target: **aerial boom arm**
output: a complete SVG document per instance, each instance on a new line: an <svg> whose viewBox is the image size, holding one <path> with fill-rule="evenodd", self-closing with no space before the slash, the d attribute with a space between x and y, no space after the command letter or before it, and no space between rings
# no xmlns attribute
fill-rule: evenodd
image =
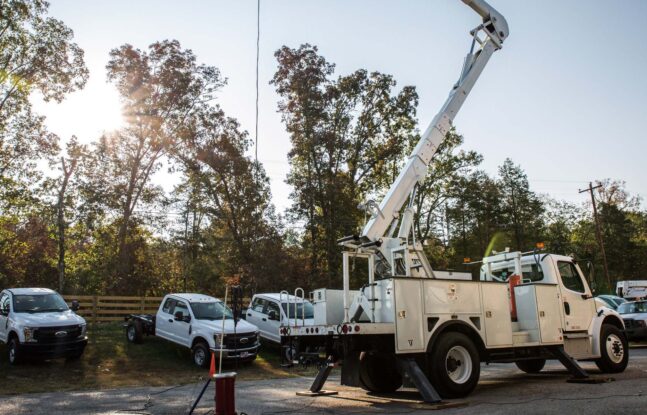
<svg viewBox="0 0 647 415"><path fill-rule="evenodd" d="M404 167L375 212L362 231L362 236L372 241L377 241L384 236L393 221L397 216L416 184L424 179L430 163L438 148L451 128L452 122L493 53L502 47L503 40L508 37L508 28L507 23L501 14L482 0L461 0L483 17L483 23L470 32L474 38L471 49L465 59L464 65L459 79L454 86L439 113L435 116L417 144ZM484 40L479 37L480 33L485 35ZM475 51L476 42L481 46Z"/></svg>

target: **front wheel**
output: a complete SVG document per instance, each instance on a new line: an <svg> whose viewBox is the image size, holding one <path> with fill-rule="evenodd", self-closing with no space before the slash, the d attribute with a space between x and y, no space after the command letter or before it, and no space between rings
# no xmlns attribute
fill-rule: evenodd
<svg viewBox="0 0 647 415"><path fill-rule="evenodd" d="M18 339L14 337L9 341L8 348L8 358L9 364L14 365L20 364L23 360Z"/></svg>
<svg viewBox="0 0 647 415"><path fill-rule="evenodd" d="M600 333L600 347L601 357L594 362L603 373L618 373L624 371L628 364L628 342L623 332L615 326L608 324L603 324Z"/></svg>
<svg viewBox="0 0 647 415"><path fill-rule="evenodd" d="M480 362L478 350L470 338L464 334L457 332L449 332L441 335L434 346L428 361L428 374L429 380L443 398L459 398L467 396L477 386L480 374Z"/></svg>
<svg viewBox="0 0 647 415"><path fill-rule="evenodd" d="M192 354L194 363L199 367L204 368L209 368L211 358L209 350L207 344L203 342L199 342L194 345L192 349Z"/></svg>

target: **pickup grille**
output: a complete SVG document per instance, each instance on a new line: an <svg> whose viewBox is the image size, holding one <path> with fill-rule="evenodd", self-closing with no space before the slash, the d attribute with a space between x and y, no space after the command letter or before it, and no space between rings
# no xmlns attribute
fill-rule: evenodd
<svg viewBox="0 0 647 415"><path fill-rule="evenodd" d="M243 349L251 347L257 344L257 335L252 332L249 333L245 333L229 334L225 336L224 343L224 347L227 349L234 349L238 348Z"/></svg>
<svg viewBox="0 0 647 415"><path fill-rule="evenodd" d="M634 328L638 327L636 320L630 319L623 319L624 323L626 328Z"/></svg>
<svg viewBox="0 0 647 415"><path fill-rule="evenodd" d="M82 332L82 325L72 325L70 326L44 327L36 329L33 336L39 343L64 343L78 338Z"/></svg>

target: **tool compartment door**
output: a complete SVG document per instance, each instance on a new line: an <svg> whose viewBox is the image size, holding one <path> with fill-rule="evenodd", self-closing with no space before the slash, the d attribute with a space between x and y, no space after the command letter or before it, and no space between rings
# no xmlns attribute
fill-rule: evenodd
<svg viewBox="0 0 647 415"><path fill-rule="evenodd" d="M508 285L501 283L482 283L481 286L483 310L486 336L486 347L508 346L512 345L512 330L510 306L510 301L508 293Z"/></svg>
<svg viewBox="0 0 647 415"><path fill-rule="evenodd" d="M395 305L395 339L396 353L417 353L426 351L423 326L424 315L422 297L422 280L418 279L394 279L393 282Z"/></svg>

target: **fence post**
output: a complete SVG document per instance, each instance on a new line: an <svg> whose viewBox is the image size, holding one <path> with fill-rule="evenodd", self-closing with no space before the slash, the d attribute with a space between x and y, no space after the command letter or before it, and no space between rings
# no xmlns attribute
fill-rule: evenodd
<svg viewBox="0 0 647 415"><path fill-rule="evenodd" d="M98 296L94 295L92 298L92 312L93 330L96 329L97 317L98 309L97 311L98 305Z"/></svg>

